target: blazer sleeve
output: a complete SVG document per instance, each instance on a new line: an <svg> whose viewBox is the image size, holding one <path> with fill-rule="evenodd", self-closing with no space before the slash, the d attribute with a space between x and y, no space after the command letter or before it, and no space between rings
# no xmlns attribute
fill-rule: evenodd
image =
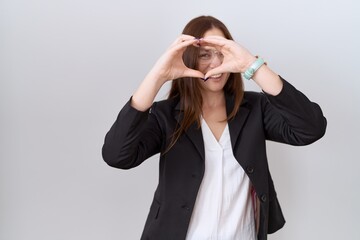
<svg viewBox="0 0 360 240"><path fill-rule="evenodd" d="M160 151L162 139L161 134L161 130L154 114L151 113L153 108L155 108L155 103L149 111L142 112L137 110L130 105L131 99L130 99L121 110L116 120L106 135L102 149L102 155L105 162L110 166L123 169L129 169L137 166L145 160Z"/></svg>
<svg viewBox="0 0 360 240"><path fill-rule="evenodd" d="M325 133L327 124L327 120L323 115L322 111L319 105L311 101L302 93L285 80L281 78L283 82L283 89L278 95L274 96L265 93L264 107L263 111L264 115L263 119L266 137L269 140L285 143L292 145L308 145L320 139Z"/></svg>

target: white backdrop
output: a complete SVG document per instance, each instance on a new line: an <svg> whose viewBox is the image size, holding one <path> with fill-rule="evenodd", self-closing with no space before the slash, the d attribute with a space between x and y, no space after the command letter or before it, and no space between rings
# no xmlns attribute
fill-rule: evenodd
<svg viewBox="0 0 360 240"><path fill-rule="evenodd" d="M297 1L283 0L233 1L187 0L172 2L167 0L141 1L85 0L0 0L0 240L106 240L139 239L156 185L158 171L156 155L136 169L125 171L108 167L101 158L101 148L105 134L115 119L116 115L160 55L180 33L187 22L198 15L212 15L222 20L229 28L236 40L256 54L263 56L271 67L322 107L328 122L327 133L323 139L308 147L293 147L269 142L269 163L287 223L282 230L270 236L270 240L360 239L359 224L360 206L359 148L360 96L359 64L360 48L360 5L358 0L307 0ZM251 81L245 84L248 90L260 90ZM165 98L168 85L165 86L157 98Z"/></svg>

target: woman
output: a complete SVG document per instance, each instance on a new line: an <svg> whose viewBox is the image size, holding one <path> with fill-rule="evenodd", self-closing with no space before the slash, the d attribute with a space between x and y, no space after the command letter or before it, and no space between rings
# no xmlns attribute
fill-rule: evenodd
<svg viewBox="0 0 360 240"><path fill-rule="evenodd" d="M326 121L319 106L311 102L300 92L268 67L261 58L255 56L234 41L225 25L217 19L210 16L200 16L190 21L184 29L182 34L160 58L128 102L120 112L116 121L106 136L103 148L103 158L111 166L124 169L134 168L155 154L160 153L160 172L159 181L141 239L154 239L158 240L179 239L197 240L208 239L223 239L227 240L240 239L267 239L267 234L275 232L283 226L285 222L278 201L267 163L265 141L270 140L295 145L308 145L325 135ZM173 81L168 99L154 103L154 99L160 88L166 81ZM263 93L244 92L241 73L248 79L252 79L262 89Z"/></svg>

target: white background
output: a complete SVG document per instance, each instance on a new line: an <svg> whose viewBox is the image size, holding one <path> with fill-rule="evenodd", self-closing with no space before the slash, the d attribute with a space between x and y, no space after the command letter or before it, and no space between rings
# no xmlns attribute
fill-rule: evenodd
<svg viewBox="0 0 360 240"><path fill-rule="evenodd" d="M360 91L359 66L360 46L360 3L355 0L297 0L217 1L203 0L195 1L185 0L172 2L167 0L141 1L89 0L0 0L0 236L1 240L97 240L139 239L156 185L158 171L156 155L136 169L125 171L108 167L101 158L101 149L104 137L122 106L129 98L156 60L180 33L188 20L203 14L216 16L227 25L236 40L252 52L265 58L269 66L307 95L310 99L320 104L328 121L327 134L319 141L307 147L294 147L273 143L268 144L269 161L278 194L287 222L282 230L270 236L270 240L360 239L359 223L360 207L359 178ZM253 82L246 82L246 89L260 91ZM166 98L166 85L157 98Z"/></svg>

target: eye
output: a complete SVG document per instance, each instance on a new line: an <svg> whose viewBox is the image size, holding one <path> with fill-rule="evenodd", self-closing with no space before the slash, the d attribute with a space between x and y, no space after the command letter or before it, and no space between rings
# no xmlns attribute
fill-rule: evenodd
<svg viewBox="0 0 360 240"><path fill-rule="evenodd" d="M198 56L200 59L207 60L211 58L211 53L207 52L200 52Z"/></svg>

